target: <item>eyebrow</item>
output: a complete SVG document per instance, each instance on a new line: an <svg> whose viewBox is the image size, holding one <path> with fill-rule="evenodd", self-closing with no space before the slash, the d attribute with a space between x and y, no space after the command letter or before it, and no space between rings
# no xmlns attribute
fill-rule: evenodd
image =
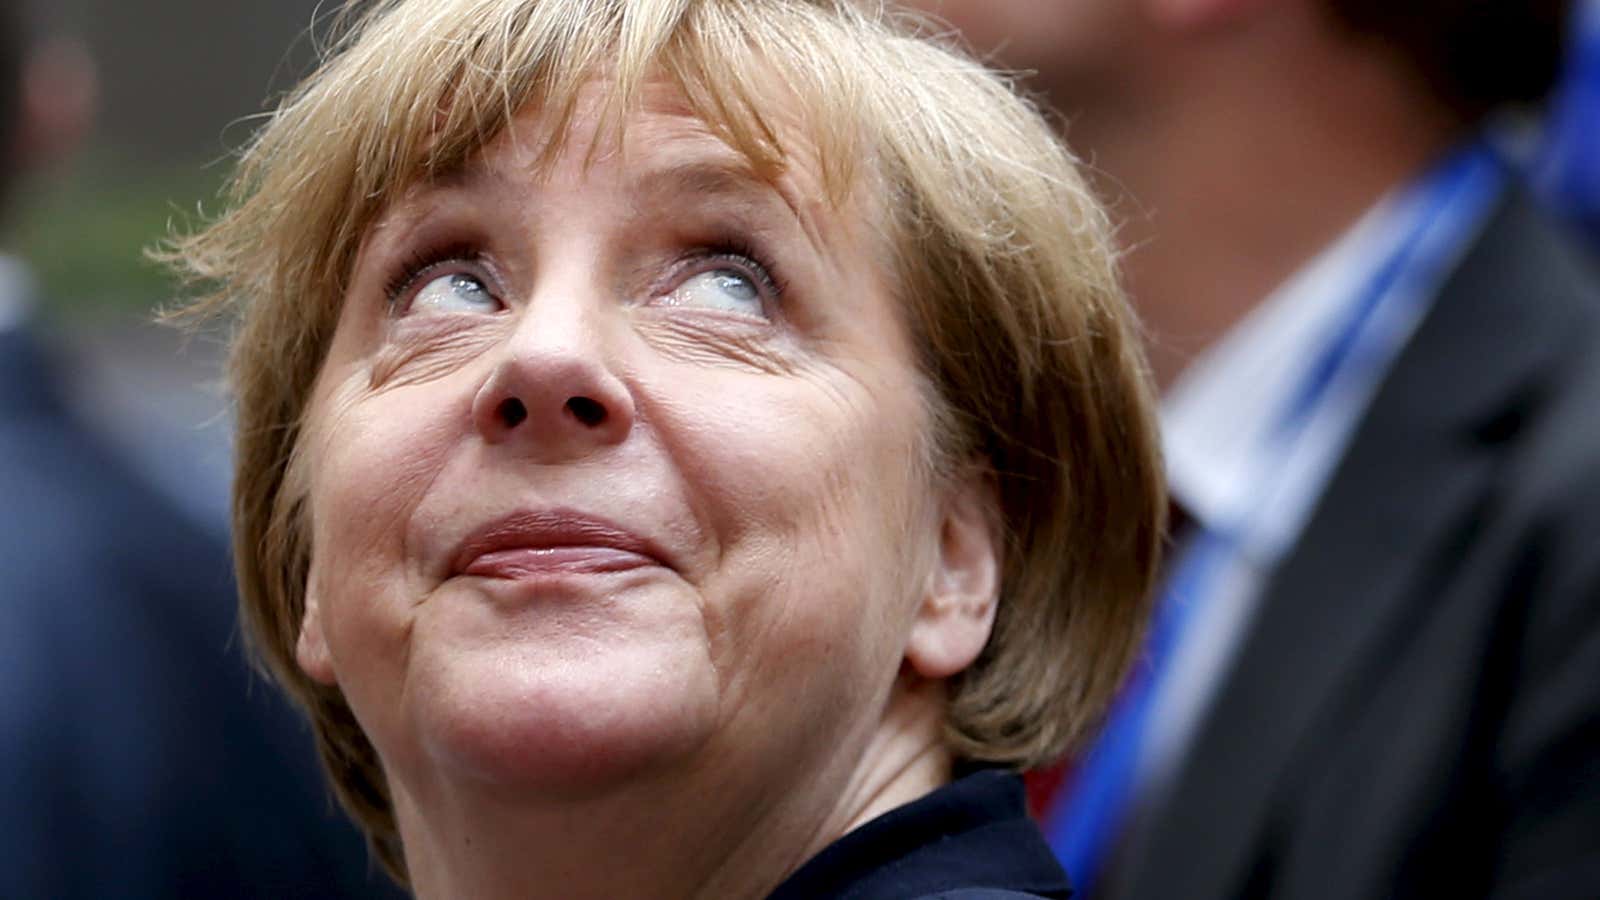
<svg viewBox="0 0 1600 900"><path fill-rule="evenodd" d="M667 207L666 201L687 197L757 200L766 205L782 205L816 252L827 253L821 234L812 216L806 213L792 192L772 180L762 177L742 161L701 159L680 164L647 169L628 180L627 188L641 212L656 206Z"/></svg>
<svg viewBox="0 0 1600 900"><path fill-rule="evenodd" d="M777 186L758 176L750 168L729 162L701 160L678 165L647 169L629 178L627 184L628 193L642 206L653 201L690 196L761 199L777 198L799 218L799 214L790 200Z"/></svg>
<svg viewBox="0 0 1600 900"><path fill-rule="evenodd" d="M733 160L701 159L672 165L648 167L629 181L635 190L652 191L658 189L713 193L737 193L770 189L770 185L758 177L752 169Z"/></svg>
<svg viewBox="0 0 1600 900"><path fill-rule="evenodd" d="M726 157L698 158L675 164L638 166L639 172L627 174L624 188L638 217L660 215L684 198L756 201L765 206L784 208L814 250L824 254L828 252L818 223L803 208L792 192L773 180L761 176L741 158L730 154ZM427 194L468 194L483 191L500 194L507 184L501 175L480 165L470 164L436 173L428 182Z"/></svg>
<svg viewBox="0 0 1600 900"><path fill-rule="evenodd" d="M673 165L645 167L641 174L630 175L626 183L631 192L651 194L694 194L727 195L775 193L789 202L778 187L741 160L731 159L701 159ZM505 179L476 160L472 162L437 172L424 181L428 190L455 191L496 190Z"/></svg>

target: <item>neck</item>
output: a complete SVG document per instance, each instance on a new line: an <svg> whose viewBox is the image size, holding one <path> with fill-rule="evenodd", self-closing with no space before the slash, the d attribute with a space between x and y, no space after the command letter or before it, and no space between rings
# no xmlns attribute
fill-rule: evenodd
<svg viewBox="0 0 1600 900"><path fill-rule="evenodd" d="M1167 93L1119 99L1115 110L1083 105L1067 136L1094 164L1101 193L1122 216L1127 286L1148 328L1150 360L1159 385L1165 390L1187 366L1389 191L1414 177L1463 134L1461 124L1408 79L1397 76L1386 59L1273 35L1284 53L1224 53L1210 46L1175 64Z"/></svg>
<svg viewBox="0 0 1600 900"><path fill-rule="evenodd" d="M568 797L522 797L488 785L391 779L413 888L419 898L712 898L757 898L765 896L802 863L847 832L889 810L923 796L950 780L951 759L941 740L945 701L940 685L923 683L898 691L878 729L858 744L859 754L832 753L810 768L800 759L775 759L751 770L718 753L694 767L639 778L603 791Z"/></svg>

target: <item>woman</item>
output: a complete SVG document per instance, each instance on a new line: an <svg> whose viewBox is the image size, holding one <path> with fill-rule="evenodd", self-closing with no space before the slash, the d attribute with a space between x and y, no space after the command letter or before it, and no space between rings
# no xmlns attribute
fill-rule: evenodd
<svg viewBox="0 0 1600 900"><path fill-rule="evenodd" d="M906 897L972 887L1064 896L1067 887L1023 815L1014 770L1058 756L1095 720L1130 656L1145 609L1163 502L1146 379L1131 318L1117 290L1105 221L1044 121L980 66L846 0L396 0L366 9L320 70L285 102L245 154L231 210L174 255L242 316L232 367L238 402L237 554L247 620L273 674L308 708L337 790L388 866L421 896Z"/></svg>

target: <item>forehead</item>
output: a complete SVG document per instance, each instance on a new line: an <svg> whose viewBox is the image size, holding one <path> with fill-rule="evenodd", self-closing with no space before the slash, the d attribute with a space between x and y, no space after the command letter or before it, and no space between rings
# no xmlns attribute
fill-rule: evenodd
<svg viewBox="0 0 1600 900"><path fill-rule="evenodd" d="M422 214L442 198L467 192L507 200L537 186L604 188L623 198L641 216L670 214L672 208L685 205L737 204L770 208L796 223L814 249L826 255L867 254L880 274L893 271L882 201L884 193L871 165L855 159L842 166L831 166L795 100L771 88L755 129L771 136L766 147L743 146L730 126L709 123L677 87L657 80L643 85L627 112L618 114L620 100L608 82L595 79L578 93L567 116L528 106L516 113L502 132L457 166L412 183L378 219L379 228Z"/></svg>
<svg viewBox="0 0 1600 900"><path fill-rule="evenodd" d="M679 90L662 83L645 84L632 108L619 114L617 105L627 101L608 90L607 82L592 82L578 94L568 118L553 116L534 106L521 110L499 136L468 162L468 170L505 177L532 174L548 180L590 179L598 174L633 187L652 187L669 171L708 189L757 193L772 191L793 199L827 199L820 175L815 145L784 106L776 103L762 112L781 127L784 140L775 153L735 146L723 128L716 128L697 113Z"/></svg>

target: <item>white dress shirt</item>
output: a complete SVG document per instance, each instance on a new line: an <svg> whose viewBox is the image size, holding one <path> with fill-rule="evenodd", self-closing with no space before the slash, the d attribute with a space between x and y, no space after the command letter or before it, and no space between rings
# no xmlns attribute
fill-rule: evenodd
<svg viewBox="0 0 1600 900"><path fill-rule="evenodd" d="M1302 531L1380 382L1427 310L1441 282L1480 231L1499 189L1498 176L1485 171L1445 202L1442 215L1414 191L1402 189L1384 198L1187 368L1163 399L1161 419L1168 478L1173 498L1209 533L1226 535L1229 551L1205 586L1204 615L1190 616L1157 690L1138 766L1140 790L1146 794L1166 781L1217 686L1255 608L1265 581ZM1398 283L1399 302L1383 301L1364 324L1361 357L1339 371L1287 439L1281 426L1320 359L1349 326L1400 243L1415 232L1434 255L1427 272Z"/></svg>

